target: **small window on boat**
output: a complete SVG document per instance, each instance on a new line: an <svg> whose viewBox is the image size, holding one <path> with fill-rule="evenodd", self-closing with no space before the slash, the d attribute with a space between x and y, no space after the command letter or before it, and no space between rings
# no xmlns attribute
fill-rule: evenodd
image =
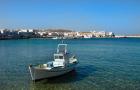
<svg viewBox="0 0 140 90"><path fill-rule="evenodd" d="M55 59L63 59L63 56L55 56Z"/></svg>
<svg viewBox="0 0 140 90"><path fill-rule="evenodd" d="M55 59L59 59L59 56L55 56Z"/></svg>
<svg viewBox="0 0 140 90"><path fill-rule="evenodd" d="M63 59L63 56L59 56L59 59Z"/></svg>

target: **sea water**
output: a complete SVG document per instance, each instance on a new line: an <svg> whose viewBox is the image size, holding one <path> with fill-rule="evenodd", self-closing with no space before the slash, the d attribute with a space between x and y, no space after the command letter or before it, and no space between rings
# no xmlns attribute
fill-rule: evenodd
<svg viewBox="0 0 140 90"><path fill-rule="evenodd" d="M0 43L0 90L140 90L140 38L94 38L92 39L72 39L64 40L64 43L67 43L69 48L68 49L72 54L76 55L76 56L79 61L79 63L74 71L68 73L64 75L55 78L40 80L42 81L33 82L31 79L28 67L31 64L41 64L53 60L53 54L56 52L57 44L61 43L61 40L41 39L35 39L13 40L1 40Z"/></svg>

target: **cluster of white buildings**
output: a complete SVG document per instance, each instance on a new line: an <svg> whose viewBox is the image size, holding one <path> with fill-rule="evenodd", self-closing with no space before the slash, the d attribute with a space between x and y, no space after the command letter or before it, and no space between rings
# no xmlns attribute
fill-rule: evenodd
<svg viewBox="0 0 140 90"><path fill-rule="evenodd" d="M21 33L33 32L33 29L18 29L14 30L6 29L0 29L0 34L5 34L3 33L10 32L8 33L12 32L10 33L14 32L17 32L18 34Z"/></svg>
<svg viewBox="0 0 140 90"><path fill-rule="evenodd" d="M115 36L113 32L108 32L102 31L96 32L98 31L81 32L72 31L68 30L58 29L60 30L55 29L57 30L46 30L48 29L44 30L30 29L20 29L12 30L4 29L0 29L0 38L8 38L6 37L10 38L8 37L14 38L12 37L16 38L20 38L24 37L25 39L26 37L33 38L52 38L57 37L72 38L86 38L101 37L113 37Z"/></svg>
<svg viewBox="0 0 140 90"><path fill-rule="evenodd" d="M0 39L16 39L25 38L29 38L34 37L34 34L33 29L20 29L14 30L4 29L0 29Z"/></svg>
<svg viewBox="0 0 140 90"><path fill-rule="evenodd" d="M62 31L64 32L58 31L53 32L55 31L41 31L43 32L38 32L39 34L43 36L44 34L48 36L49 37L59 37L72 38L87 38L100 37L114 37L115 36L113 32L108 32L102 31L98 32L94 31L90 32L83 32L69 31L64 31L66 32Z"/></svg>
<svg viewBox="0 0 140 90"><path fill-rule="evenodd" d="M101 31L99 32L93 31L89 32L68 32L64 33L64 36L67 37L78 37L87 38L100 37L114 37L115 36L113 32L109 32Z"/></svg>

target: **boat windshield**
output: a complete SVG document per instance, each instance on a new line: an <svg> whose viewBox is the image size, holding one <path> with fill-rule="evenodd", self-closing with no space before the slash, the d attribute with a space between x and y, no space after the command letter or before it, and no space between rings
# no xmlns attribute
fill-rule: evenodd
<svg viewBox="0 0 140 90"><path fill-rule="evenodd" d="M61 54L54 54L54 59L64 59L64 56Z"/></svg>

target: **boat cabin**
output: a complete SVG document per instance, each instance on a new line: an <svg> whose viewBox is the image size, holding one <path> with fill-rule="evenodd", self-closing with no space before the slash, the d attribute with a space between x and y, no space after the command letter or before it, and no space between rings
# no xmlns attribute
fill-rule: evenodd
<svg viewBox="0 0 140 90"><path fill-rule="evenodd" d="M64 54L54 54L54 58L53 65L55 67L64 66L65 64Z"/></svg>
<svg viewBox="0 0 140 90"><path fill-rule="evenodd" d="M53 65L54 67L58 67L61 66L61 67L65 66L66 60L65 61L66 57L65 57L67 53L67 44L58 44L57 51L57 52L58 53L54 54L54 58Z"/></svg>
<svg viewBox="0 0 140 90"><path fill-rule="evenodd" d="M60 54L54 54L54 61L64 61L64 56L61 52Z"/></svg>

